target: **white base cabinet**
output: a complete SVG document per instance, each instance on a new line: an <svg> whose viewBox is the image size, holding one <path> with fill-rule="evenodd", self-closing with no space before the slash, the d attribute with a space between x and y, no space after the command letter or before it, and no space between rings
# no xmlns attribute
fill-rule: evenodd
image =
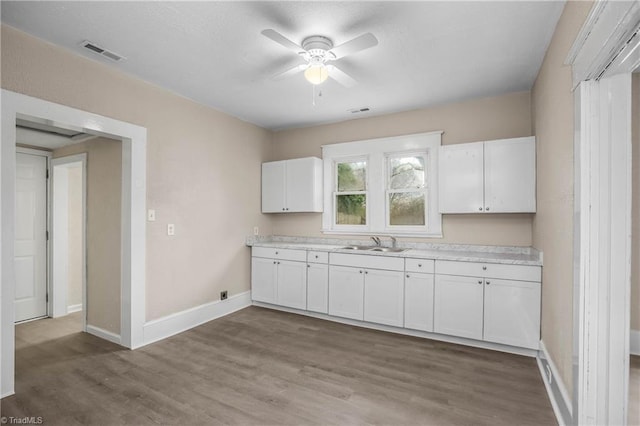
<svg viewBox="0 0 640 426"><path fill-rule="evenodd" d="M365 275L364 298L364 320L375 323L402 327L404 322L404 290L403 273L398 271L390 271L369 269L364 271Z"/></svg>
<svg viewBox="0 0 640 426"><path fill-rule="evenodd" d="M433 332L434 283L434 277L432 274L412 273L408 273L405 278L404 326L406 328L429 332Z"/></svg>
<svg viewBox="0 0 640 426"><path fill-rule="evenodd" d="M484 340L492 342L535 349L539 348L541 294L539 283L534 282L494 279L485 279L484 306Z"/></svg>
<svg viewBox="0 0 640 426"><path fill-rule="evenodd" d="M298 309L306 309L307 297L307 284L306 251L302 250L274 249L266 248L255 248L252 259L252 275L251 279L252 291L252 300L285 306Z"/></svg>
<svg viewBox="0 0 640 426"><path fill-rule="evenodd" d="M434 315L434 332L444 334L481 340L483 335L483 278L441 275L435 275Z"/></svg>
<svg viewBox="0 0 640 426"><path fill-rule="evenodd" d="M277 262L277 304L288 307L300 309L306 309L307 305L307 285L306 287L307 272L306 263L282 260Z"/></svg>
<svg viewBox="0 0 640 426"><path fill-rule="evenodd" d="M329 315L352 319L360 320L364 320L364 271L359 268L329 265Z"/></svg>
<svg viewBox="0 0 640 426"><path fill-rule="evenodd" d="M253 300L268 303L276 303L276 271L277 267L275 259L252 257L252 263L251 278L252 280L251 285L252 289L251 296Z"/></svg>
<svg viewBox="0 0 640 426"><path fill-rule="evenodd" d="M309 263L307 266L307 310L314 312L328 314L328 297L329 291L328 287L329 281L329 269L327 264L321 264Z"/></svg>

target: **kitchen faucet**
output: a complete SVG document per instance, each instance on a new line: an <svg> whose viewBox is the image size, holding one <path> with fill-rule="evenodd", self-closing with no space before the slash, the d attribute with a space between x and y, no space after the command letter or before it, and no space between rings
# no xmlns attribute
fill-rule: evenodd
<svg viewBox="0 0 640 426"><path fill-rule="evenodd" d="M376 246L381 246L381 242L380 238L376 236L372 236L371 239L375 242Z"/></svg>
<svg viewBox="0 0 640 426"><path fill-rule="evenodd" d="M396 248L397 246L397 239L395 237L391 236L389 236L392 242L392 248Z"/></svg>

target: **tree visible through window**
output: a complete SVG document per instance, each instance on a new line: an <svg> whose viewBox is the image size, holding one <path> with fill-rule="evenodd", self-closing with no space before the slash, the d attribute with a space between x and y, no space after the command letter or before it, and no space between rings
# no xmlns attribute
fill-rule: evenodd
<svg viewBox="0 0 640 426"><path fill-rule="evenodd" d="M426 222L425 209L426 191L425 154L393 156L387 157L388 167L388 218L390 226L424 226Z"/></svg>
<svg viewBox="0 0 640 426"><path fill-rule="evenodd" d="M367 197L366 192L367 187L366 178L366 161L353 161L351 162L337 162L336 167L337 177L336 200L335 204L336 208L336 224L341 225L366 225L366 201Z"/></svg>

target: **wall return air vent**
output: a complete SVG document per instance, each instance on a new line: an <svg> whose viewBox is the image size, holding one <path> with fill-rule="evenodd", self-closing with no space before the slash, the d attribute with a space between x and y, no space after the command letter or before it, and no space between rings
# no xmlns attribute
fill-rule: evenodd
<svg viewBox="0 0 640 426"><path fill-rule="evenodd" d="M84 48L98 55L105 57L114 62L119 62L125 60L126 58L112 51L106 49L102 47L97 44L87 40L84 40L80 45Z"/></svg>

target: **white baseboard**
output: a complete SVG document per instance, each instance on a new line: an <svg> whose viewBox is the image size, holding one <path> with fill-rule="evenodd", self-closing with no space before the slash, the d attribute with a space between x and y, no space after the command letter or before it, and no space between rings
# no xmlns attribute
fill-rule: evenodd
<svg viewBox="0 0 640 426"><path fill-rule="evenodd" d="M98 327L87 324L86 328L87 328L86 332L93 335L117 344L121 346L121 336L111 332Z"/></svg>
<svg viewBox="0 0 640 426"><path fill-rule="evenodd" d="M540 343L540 353L537 359L538 366L549 398L555 415L559 425L563 426L572 424L572 412L573 408L571 398L553 361L549 354L542 340Z"/></svg>
<svg viewBox="0 0 640 426"><path fill-rule="evenodd" d="M435 333L426 332L397 327L378 324L362 321L343 318L332 316L326 314L318 313L275 305L254 301L252 305L276 310L293 313L334 322L393 333L423 338L485 349L493 350L531 357L536 357L538 352L537 350L522 348L500 344Z"/></svg>
<svg viewBox="0 0 640 426"><path fill-rule="evenodd" d="M69 305L67 308L67 314L76 313L74 312L82 311L83 307L83 305L81 304L78 304L74 305Z"/></svg>
<svg viewBox="0 0 640 426"><path fill-rule="evenodd" d="M631 330L630 335L630 354L635 355L640 355L640 330Z"/></svg>
<svg viewBox="0 0 640 426"><path fill-rule="evenodd" d="M147 345L188 330L202 324L245 308L251 305L251 298L250 291L234 295L223 301L216 301L205 304L183 311L179 312L145 323L143 329L143 345Z"/></svg>

